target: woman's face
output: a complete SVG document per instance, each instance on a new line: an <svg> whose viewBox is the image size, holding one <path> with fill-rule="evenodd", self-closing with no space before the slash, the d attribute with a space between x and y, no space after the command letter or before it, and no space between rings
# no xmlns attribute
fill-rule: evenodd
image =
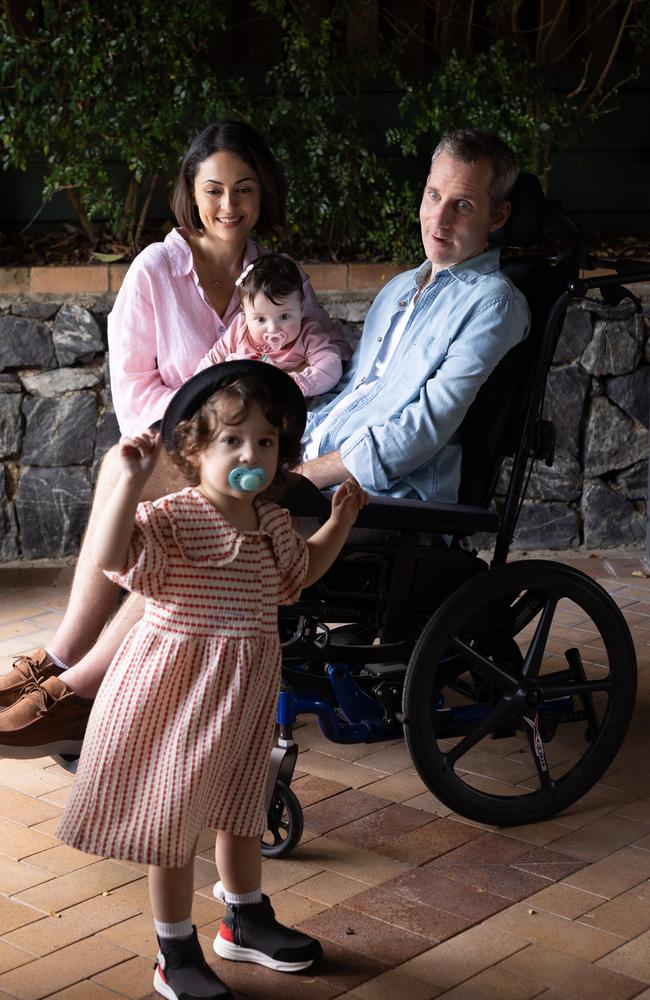
<svg viewBox="0 0 650 1000"><path fill-rule="evenodd" d="M233 153L222 151L213 154L201 163L197 171L194 184L194 200L197 207L205 235L229 242L244 239L254 227L259 217L261 205L261 183L255 170Z"/></svg>

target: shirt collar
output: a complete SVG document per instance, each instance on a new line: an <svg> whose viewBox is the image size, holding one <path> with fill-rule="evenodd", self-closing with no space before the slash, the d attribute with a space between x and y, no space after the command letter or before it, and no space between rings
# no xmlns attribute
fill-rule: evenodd
<svg viewBox="0 0 650 1000"><path fill-rule="evenodd" d="M188 275L194 269L194 263L191 248L181 228L176 227L165 236L164 244L168 253L173 277L182 277ZM243 264L243 269L259 255L259 248L253 239L248 238L245 245Z"/></svg>
<svg viewBox="0 0 650 1000"><path fill-rule="evenodd" d="M491 273L499 270L500 258L500 250L496 248L489 248L481 253L467 260L440 270L438 274L447 272L453 277L464 282L472 279L475 275ZM431 261L425 260L416 271L414 278L416 286L420 288L428 281L431 271Z"/></svg>

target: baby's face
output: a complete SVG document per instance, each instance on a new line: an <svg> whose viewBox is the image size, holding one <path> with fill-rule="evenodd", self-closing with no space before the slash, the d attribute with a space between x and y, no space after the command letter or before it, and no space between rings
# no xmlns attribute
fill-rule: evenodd
<svg viewBox="0 0 650 1000"><path fill-rule="evenodd" d="M299 335L302 319L302 302L298 292L294 292L276 304L261 293L257 294L252 302L248 300L242 305L250 337L262 353L279 350L292 344Z"/></svg>

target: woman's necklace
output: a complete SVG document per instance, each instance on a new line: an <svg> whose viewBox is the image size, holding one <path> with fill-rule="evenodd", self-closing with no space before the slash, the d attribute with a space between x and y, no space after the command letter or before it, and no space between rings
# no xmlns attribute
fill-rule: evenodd
<svg viewBox="0 0 650 1000"><path fill-rule="evenodd" d="M202 269L206 276L205 284L212 288L216 288L228 284L234 284L234 281L241 271L241 263L238 261L235 268L221 265L212 260L202 249L200 254Z"/></svg>

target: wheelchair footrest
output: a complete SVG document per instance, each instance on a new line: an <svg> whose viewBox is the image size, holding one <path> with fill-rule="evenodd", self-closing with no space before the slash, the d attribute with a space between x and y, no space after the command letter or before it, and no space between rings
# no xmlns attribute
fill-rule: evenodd
<svg viewBox="0 0 650 1000"><path fill-rule="evenodd" d="M384 678L389 676L402 677L406 673L407 667L406 663L394 661L396 662L376 663L366 664L364 668L365 672L373 677Z"/></svg>

